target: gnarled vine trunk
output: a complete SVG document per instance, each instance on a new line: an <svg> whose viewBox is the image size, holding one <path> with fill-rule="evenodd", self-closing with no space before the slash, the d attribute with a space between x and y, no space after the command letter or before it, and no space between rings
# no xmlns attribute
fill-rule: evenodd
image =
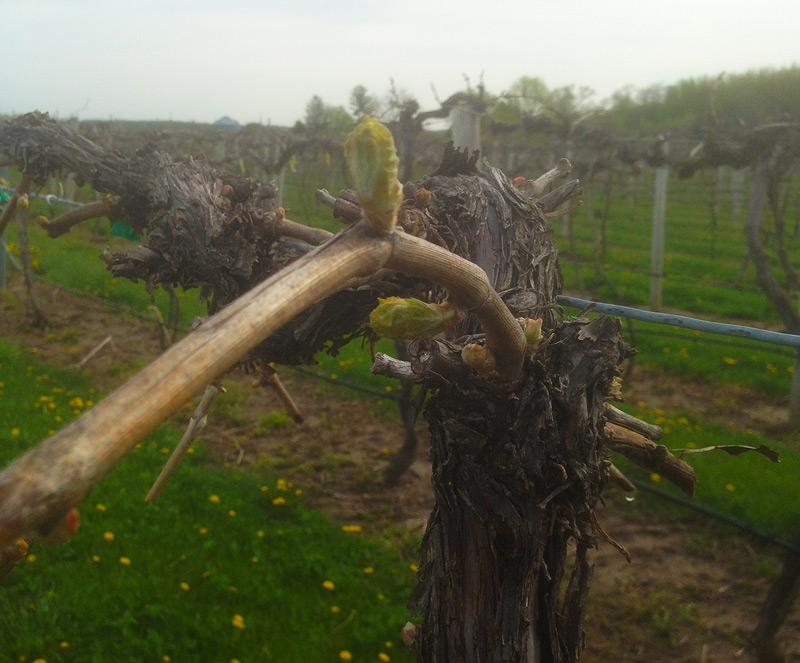
<svg viewBox="0 0 800 663"><path fill-rule="evenodd" d="M592 567L587 557L599 530L593 510L607 475L604 407L620 362L629 354L617 323L607 318L562 320L555 299L562 285L552 231L543 214L568 194L551 193L539 203L528 198L498 169L477 170L477 156L449 149L435 174L409 187L397 221L404 232L432 242L480 266L514 316L543 319L544 339L532 348L515 377L481 377L461 359L461 347L483 336L476 314L467 314L448 339L412 343L409 352L413 373L432 393L425 410L432 437L433 486L436 500L422 544L418 582L409 604L423 618L414 645L423 663L461 663L496 660L525 663L566 663L577 660L583 645L583 616ZM52 171L69 170L119 199L115 210L146 237L142 245L106 260L113 272L150 283L204 288L216 310L247 291L268 292L261 280L280 271L303 251L281 242L283 216L259 203L264 187L254 182L228 180L200 162L177 163L150 149L130 158L103 150L35 113L0 129L0 154L9 154L36 182ZM376 268L366 277L310 306L250 352L251 361L302 362L328 343L335 346L354 336L369 336L367 317L380 295L397 294L441 301L447 294L416 268L408 278ZM75 435L86 445L92 423L104 416L116 423L111 407L101 403L88 415L0 476L0 537L22 527L23 516L4 514L2 502L15 505L30 482L41 493L36 467L53 464L49 454L69 455ZM183 341L143 372L107 399L142 403L139 383L152 393L166 381L146 382L170 368L170 355L189 374L187 355L218 352L211 341L194 341ZM241 304L244 296L199 330L200 338L220 340L228 321L254 315L252 302ZM66 501L47 491L45 503L34 506L25 517L51 527ZM394 245L424 243L396 232L379 237L387 256ZM321 248L347 252L348 241L370 234L362 228ZM80 500L92 487L79 466L81 486L63 488L71 499ZM184 397L182 384L158 412L162 419ZM121 456L119 434L108 424L106 446ZM564 588L570 539L575 542L573 569ZM158 422L137 420L135 424L144 434ZM249 347L259 335L245 324ZM91 467L91 482L109 469ZM297 262L306 270L313 257ZM487 302L470 305L478 312Z"/></svg>

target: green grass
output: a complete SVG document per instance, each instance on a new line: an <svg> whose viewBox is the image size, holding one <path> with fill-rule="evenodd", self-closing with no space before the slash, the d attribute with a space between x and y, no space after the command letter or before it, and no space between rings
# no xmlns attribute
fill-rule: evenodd
<svg viewBox="0 0 800 663"><path fill-rule="evenodd" d="M415 578L407 558L356 533L346 533L323 514L303 509L302 488L276 478L211 465L202 448L186 459L158 502L146 505L143 498L179 437L179 433L165 426L145 440L104 479L81 507L82 527L68 545L49 548L34 540L27 557L4 579L0 599L0 639L7 660L88 661L162 661L166 660L241 661L332 661L345 649L357 660L374 660L384 651L395 660L412 660L399 641L399 631L409 616L403 606ZM0 412L0 464L4 464L90 406L95 396L87 376L40 365L28 351L0 342L0 381L4 408ZM243 617L243 630L234 625L235 614ZM333 590L323 587L325 580L334 583Z"/></svg>
<svg viewBox="0 0 800 663"><path fill-rule="evenodd" d="M761 528L789 537L800 527L800 503L797 499L797 478L800 474L800 452L796 445L763 438L751 431L739 431L730 427L697 420L690 413L664 412L640 404L624 404L619 407L644 420L662 426L665 434L661 442L671 450L700 448L718 445L738 444L756 447L763 444L779 452L780 463L773 463L755 451L734 457L719 451L685 455L684 459L693 467L698 478L694 500L698 503ZM678 490L665 480L634 465L616 453L613 460L625 474L646 482L651 480L656 487L680 495ZM673 512L682 510L654 498L649 500L650 509L657 503Z"/></svg>

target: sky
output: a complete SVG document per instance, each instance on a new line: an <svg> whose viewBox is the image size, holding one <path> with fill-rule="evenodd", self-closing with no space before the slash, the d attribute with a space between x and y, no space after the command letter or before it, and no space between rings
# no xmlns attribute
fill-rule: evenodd
<svg viewBox="0 0 800 663"><path fill-rule="evenodd" d="M362 84L375 97L384 98L392 84L416 98L423 110L438 108L437 102L466 87L465 76L475 85L482 79L489 93L500 94L522 76L540 77L550 89L570 85L592 88L599 103L627 85L637 89L674 83L682 79L800 64L800 3L796 0L659 0L482 0L405 0L398 2L275 0L127 0L0 0L0 115L39 110L61 118L213 122L226 114L239 122L290 125L304 117L307 103L316 94L327 104L347 106L352 88Z"/></svg>

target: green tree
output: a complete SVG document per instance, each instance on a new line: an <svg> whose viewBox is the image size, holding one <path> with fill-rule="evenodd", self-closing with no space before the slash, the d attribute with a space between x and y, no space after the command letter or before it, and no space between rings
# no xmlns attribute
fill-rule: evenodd
<svg viewBox="0 0 800 663"><path fill-rule="evenodd" d="M358 121L365 116L373 116L378 114L379 109L379 105L377 101L373 96L369 94L365 86L358 85L353 88L350 95L349 102L350 112Z"/></svg>

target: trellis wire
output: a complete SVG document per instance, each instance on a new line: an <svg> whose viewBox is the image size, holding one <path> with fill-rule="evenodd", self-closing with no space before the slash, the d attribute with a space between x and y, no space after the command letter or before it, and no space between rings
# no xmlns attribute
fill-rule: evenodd
<svg viewBox="0 0 800 663"><path fill-rule="evenodd" d="M714 322L675 314L654 312L630 307L593 301L569 296L558 296L557 300L559 304L582 310L591 307L592 311L642 321L686 328L704 332L736 337L773 344L796 348L800 348L800 335L772 331L738 325Z"/></svg>

